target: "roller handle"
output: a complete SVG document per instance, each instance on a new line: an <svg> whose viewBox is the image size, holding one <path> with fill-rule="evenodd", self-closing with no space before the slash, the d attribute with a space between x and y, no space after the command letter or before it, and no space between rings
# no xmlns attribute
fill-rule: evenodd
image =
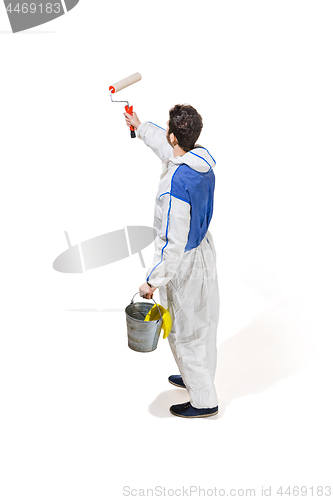
<svg viewBox="0 0 333 500"><path fill-rule="evenodd" d="M125 110L128 114L133 115L133 106L130 106L126 105L125 108ZM135 138L136 137L135 130L133 126L131 126L130 129L131 138Z"/></svg>

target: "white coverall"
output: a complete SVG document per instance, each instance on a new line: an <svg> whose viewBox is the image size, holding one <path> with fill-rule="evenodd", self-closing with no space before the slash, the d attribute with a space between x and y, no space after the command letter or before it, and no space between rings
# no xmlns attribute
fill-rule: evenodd
<svg viewBox="0 0 333 500"><path fill-rule="evenodd" d="M173 157L173 149L166 140L166 130L150 122L144 122L137 128L137 136L158 155L162 162L162 172L155 203L154 226L156 233L153 264L147 272L146 279L152 286L159 288L161 305L169 310L172 318L172 329L168 337L169 343L184 383L189 393L191 405L196 408L212 408L218 405L216 390L214 384L217 352L216 345L216 337L219 315L219 293L216 266L216 255L212 237L208 230L209 223L212 216L215 179L213 169L215 161L206 149L199 146L179 157Z"/></svg>

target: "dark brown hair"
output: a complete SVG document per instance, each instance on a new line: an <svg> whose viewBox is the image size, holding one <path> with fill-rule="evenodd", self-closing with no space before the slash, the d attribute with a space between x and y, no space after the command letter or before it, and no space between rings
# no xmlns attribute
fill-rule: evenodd
<svg viewBox="0 0 333 500"><path fill-rule="evenodd" d="M194 148L196 142L201 132L203 124L201 115L191 106L187 104L183 105L178 104L169 110L169 134L173 133L178 141L178 145L186 152Z"/></svg>

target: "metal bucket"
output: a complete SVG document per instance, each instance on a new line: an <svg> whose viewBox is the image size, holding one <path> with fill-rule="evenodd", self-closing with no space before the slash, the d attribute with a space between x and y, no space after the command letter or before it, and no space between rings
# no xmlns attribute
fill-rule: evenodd
<svg viewBox="0 0 333 500"><path fill-rule="evenodd" d="M161 319L154 321L145 321L146 316L153 306L151 303L141 302L134 303L133 299L138 292L133 297L130 304L125 308L126 317L128 340L128 346L133 350L139 352L150 352L156 350L162 325L162 316L159 308L153 298L152 300L157 305Z"/></svg>

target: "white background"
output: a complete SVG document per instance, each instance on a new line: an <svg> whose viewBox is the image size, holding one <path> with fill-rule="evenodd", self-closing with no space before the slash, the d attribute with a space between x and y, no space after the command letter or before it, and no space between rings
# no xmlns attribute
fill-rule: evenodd
<svg viewBox="0 0 333 500"><path fill-rule="evenodd" d="M99 499L123 498L123 487L138 488L197 486L203 488L256 488L256 496L261 496L261 487L272 487L272 498L288 498L275 494L278 486L327 486L332 478L331 384L332 370L332 182L332 3L328 1L162 1L90 2L81 0L75 9L48 24L13 35L4 8L0 7L1 77L0 85L1 239L1 471L1 500ZM220 412L215 418L190 420L177 418L169 413L169 405L188 400L187 393L168 384L167 376L178 371L166 340L161 339L157 351L144 355L128 350L124 309L146 277L138 255L80 275L58 273L52 267L54 259L68 247L64 231L68 231L72 245L127 225L152 225L154 200L161 169L159 160L139 139L131 140L123 119L123 104L110 104L108 86L139 70L143 80L116 95L132 103L141 120L150 120L164 127L171 106L188 101L203 115L204 127L200 141L217 160L214 216L210 228L217 250L221 305L218 339L218 370L216 378ZM154 249L152 244L142 252L149 267ZM123 311L107 312L108 307Z"/></svg>

